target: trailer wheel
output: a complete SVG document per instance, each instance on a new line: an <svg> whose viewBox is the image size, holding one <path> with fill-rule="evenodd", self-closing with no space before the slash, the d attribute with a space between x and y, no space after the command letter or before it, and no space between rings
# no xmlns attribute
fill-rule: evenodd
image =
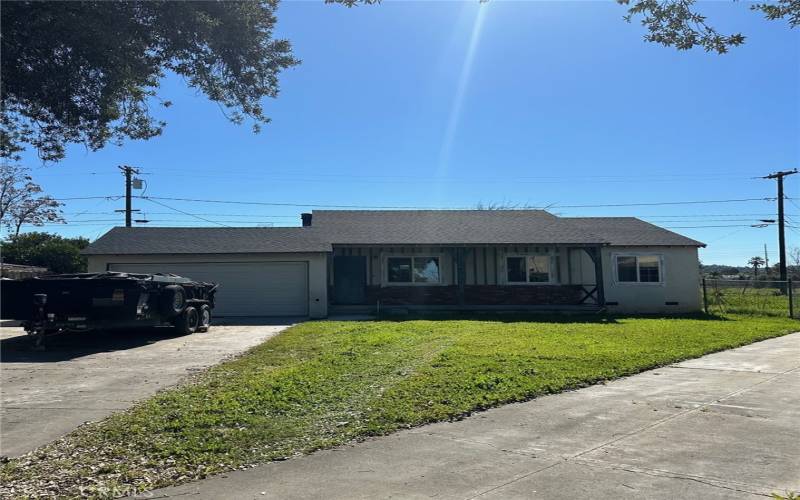
<svg viewBox="0 0 800 500"><path fill-rule="evenodd" d="M160 313L166 318L172 318L178 315L183 311L186 301L186 293L182 286L178 285L168 285L162 289L159 299L160 299Z"/></svg>
<svg viewBox="0 0 800 500"><path fill-rule="evenodd" d="M208 331L210 327L212 316L211 309L209 305L205 304L200 307L199 312L199 325L197 331L204 332Z"/></svg>
<svg viewBox="0 0 800 500"><path fill-rule="evenodd" d="M189 335L197 331L200 319L200 316L197 309L189 305L184 311L184 312L177 317L174 323L177 330L180 335Z"/></svg>

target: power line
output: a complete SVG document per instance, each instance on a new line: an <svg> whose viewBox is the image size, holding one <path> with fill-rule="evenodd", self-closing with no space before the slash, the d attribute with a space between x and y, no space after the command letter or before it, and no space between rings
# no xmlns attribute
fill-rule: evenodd
<svg viewBox="0 0 800 500"><path fill-rule="evenodd" d="M776 213L736 213L732 214L670 214L650 215L634 214L629 216L647 219L678 218L694 218L717 217L741 217L745 216L760 217L775 217ZM245 214L237 213L212 213L194 212L194 215L207 216L230 217L252 217L277 218L296 219L298 215L287 215L267 214L249 213ZM110 211L99 211L95 212L87 211L79 212L64 212L68 215L112 215L116 212ZM157 215L171 214L174 212L155 212L147 211L147 213ZM786 214L787 217L800 217L800 214Z"/></svg>
<svg viewBox="0 0 800 500"><path fill-rule="evenodd" d="M206 216L233 217L253 217L276 218L284 218L299 219L298 215L284 215L262 214L251 213L247 214L213 213L194 213L194 215ZM82 215L86 214L91 215L112 215L116 212L110 211L93 212L86 211L82 212L67 212L66 215ZM175 212L155 212L147 211L148 214L160 215L164 215L166 214L171 215Z"/></svg>
<svg viewBox="0 0 800 500"><path fill-rule="evenodd" d="M415 209L438 210L444 210L449 208L438 207L410 206L346 205L307 203L262 202L231 200L221 200L171 197L137 196L137 197L150 200L157 200L178 201L198 203L232 204L241 205L306 207L323 208L356 209L384 209L411 210ZM741 199L709 200L695 200L664 202L654 202L607 204L560 205L554 204L538 208L540 209L581 208L594 208L648 206L683 205L731 203L762 201L775 201L775 198L745 198ZM474 207L452 207L448 209L474 209Z"/></svg>
<svg viewBox="0 0 800 500"><path fill-rule="evenodd" d="M665 228L670 229L680 229L701 228L715 228L738 227L757 227L752 225L747 224L743 225L739 224L737 225L712 225L690 226L664 226ZM763 226L766 227L766 225Z"/></svg>
<svg viewBox="0 0 800 500"><path fill-rule="evenodd" d="M232 227L225 224L218 222L196 215L174 208L163 203L157 201L149 197L139 197L149 201L153 203L157 204L166 208L195 218L201 220L215 224L225 227Z"/></svg>
<svg viewBox="0 0 800 500"><path fill-rule="evenodd" d="M591 208L614 207L648 206L679 205L702 204L729 203L760 201L774 201L776 198L747 198L743 199L714 200L692 201L658 202L634 203L610 204L604 204L592 205L588 204L576 205L552 205L545 208L551 208L555 209L560 208Z"/></svg>
<svg viewBox="0 0 800 500"><path fill-rule="evenodd" d="M107 196L99 196L77 197L53 198L57 201L63 201L84 200L101 199L113 201L118 200L124 197L119 195L111 195Z"/></svg>
<svg viewBox="0 0 800 500"><path fill-rule="evenodd" d="M675 214L641 215L632 215L632 216L644 218L654 218L677 217L695 218L702 217L728 217L751 216L761 216L765 217L770 216L775 217L776 213L735 213L733 214Z"/></svg>
<svg viewBox="0 0 800 500"><path fill-rule="evenodd" d="M273 222L262 220L216 220L212 222L229 222L232 224L274 224ZM98 222L117 223L120 221L116 219L81 219L75 221L75 223L92 222ZM192 222L185 219L148 219L147 222ZM68 222L65 224L73 224Z"/></svg>
<svg viewBox="0 0 800 500"><path fill-rule="evenodd" d="M186 198L164 197L157 197L150 196L142 198L153 201L157 200L178 201L198 203L232 204L241 205L285 206L296 207L338 208L349 208L354 209L358 208L367 209L424 209L429 210L446 209L441 207L385 206L349 205L317 204L288 203L270 202L252 202L233 200L221 200L199 199ZM464 207L459 208L464 210Z"/></svg>
<svg viewBox="0 0 800 500"><path fill-rule="evenodd" d="M663 223L683 223L706 222L747 222L751 221L754 223L762 223L762 221L753 218L743 219L736 218L718 219L704 219L696 220L698 219L692 220L679 219L673 220L662 220L654 221L660 224ZM770 220L774 222L774 218Z"/></svg>

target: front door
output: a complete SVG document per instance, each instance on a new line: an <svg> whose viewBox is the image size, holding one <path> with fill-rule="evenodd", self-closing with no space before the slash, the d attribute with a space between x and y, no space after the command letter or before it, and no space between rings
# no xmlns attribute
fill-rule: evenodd
<svg viewBox="0 0 800 500"><path fill-rule="evenodd" d="M334 299L336 304L364 304L366 300L366 256L336 256L333 263L334 267Z"/></svg>

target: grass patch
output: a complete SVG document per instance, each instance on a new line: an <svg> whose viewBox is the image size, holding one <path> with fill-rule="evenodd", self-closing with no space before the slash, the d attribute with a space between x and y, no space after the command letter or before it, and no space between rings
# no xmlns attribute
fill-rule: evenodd
<svg viewBox="0 0 800 500"><path fill-rule="evenodd" d="M781 289L779 284L775 282L762 283L757 281L754 287L753 283L740 284L734 281L718 282L710 281L707 287L709 312L721 314L745 314L779 316L789 316L789 298L787 293ZM795 289L795 295L799 292ZM795 298L795 303L799 299ZM795 304L796 309L799 304Z"/></svg>
<svg viewBox="0 0 800 500"><path fill-rule="evenodd" d="M787 318L730 315L723 317L651 318L509 318L502 320L431 320L356 322L311 322L298 325L235 359L208 370L192 383L160 393L130 409L98 423L85 425L63 438L0 467L0 496L119 496L199 478L215 473L301 454L352 440L438 420L457 418L477 410L578 387L798 330L798 322Z"/></svg>

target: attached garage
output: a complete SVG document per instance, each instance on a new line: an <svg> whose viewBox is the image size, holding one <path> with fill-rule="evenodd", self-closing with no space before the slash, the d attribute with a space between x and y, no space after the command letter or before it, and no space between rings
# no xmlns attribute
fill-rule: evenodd
<svg viewBox="0 0 800 500"><path fill-rule="evenodd" d="M209 262L187 263L108 263L108 270L141 273L172 273L199 281L214 282L220 285L214 312L215 316L307 316L309 313L308 262L261 262Z"/></svg>
<svg viewBox="0 0 800 500"><path fill-rule="evenodd" d="M312 228L114 228L84 251L88 258L89 272L112 271L142 273L172 273L199 281L214 282L220 285L216 298L215 316L233 317L286 316L321 318L327 316L327 257L331 247L330 243L320 242Z"/></svg>

